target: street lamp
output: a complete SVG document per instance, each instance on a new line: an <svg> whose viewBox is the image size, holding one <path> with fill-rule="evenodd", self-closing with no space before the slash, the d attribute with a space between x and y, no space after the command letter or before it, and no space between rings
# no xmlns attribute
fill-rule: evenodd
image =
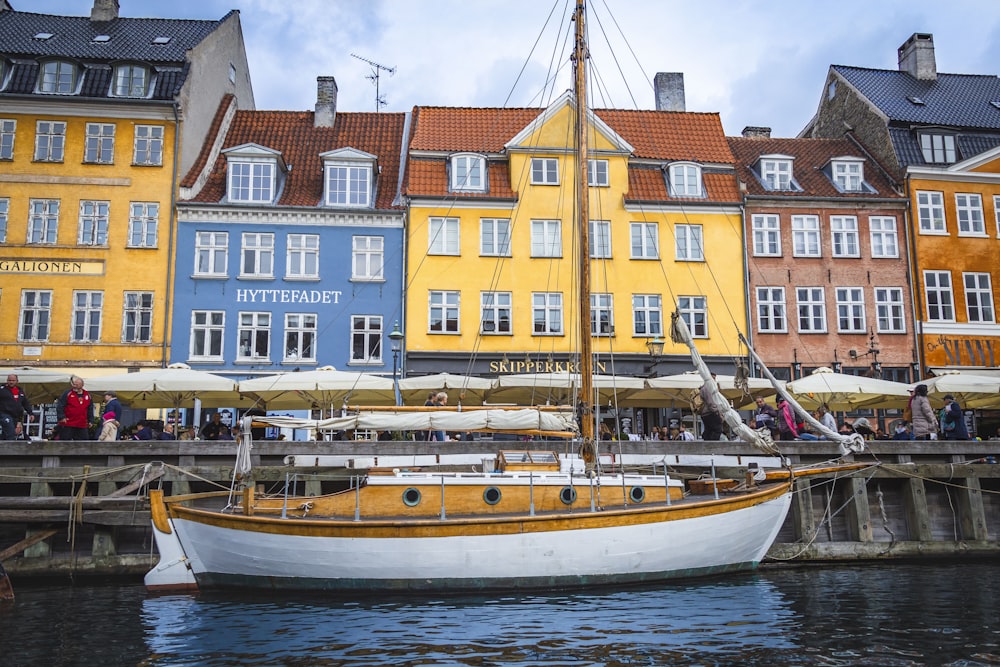
<svg viewBox="0 0 1000 667"><path fill-rule="evenodd" d="M646 340L646 346L649 354L654 360L652 363L645 367L645 374L649 375L653 372L661 357L666 342L659 336Z"/></svg>
<svg viewBox="0 0 1000 667"><path fill-rule="evenodd" d="M399 356L404 335L400 329L398 319L394 324L392 331L387 335L390 340L390 346L393 356L393 379L395 380L397 375Z"/></svg>

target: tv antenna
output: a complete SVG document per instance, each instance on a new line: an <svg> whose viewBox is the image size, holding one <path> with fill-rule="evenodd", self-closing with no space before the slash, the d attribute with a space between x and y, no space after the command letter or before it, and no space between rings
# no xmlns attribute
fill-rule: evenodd
<svg viewBox="0 0 1000 667"><path fill-rule="evenodd" d="M396 72L396 67L389 67L362 57L351 52L351 56L366 63L372 68L371 73L366 78L372 82L376 86L375 107L377 113L383 105L384 107L387 103L384 96L380 95L379 90L379 81L381 72L385 71L391 76Z"/></svg>

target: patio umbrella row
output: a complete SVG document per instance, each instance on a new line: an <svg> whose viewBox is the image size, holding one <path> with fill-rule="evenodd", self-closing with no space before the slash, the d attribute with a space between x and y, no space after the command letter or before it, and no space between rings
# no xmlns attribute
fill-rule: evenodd
<svg viewBox="0 0 1000 667"><path fill-rule="evenodd" d="M124 403L137 408L191 407L197 397L205 407L259 407L271 410L339 408L343 404L388 406L396 404L396 388L392 378L325 367L309 371L282 373L240 381L191 368L179 363L166 368L86 378L86 389L97 394L112 389ZM397 385L403 405L422 405L429 392L447 391L450 404L479 405L484 403L525 405L572 404L581 384L579 374L563 373L507 375L492 379L444 373L400 379ZM822 367L806 377L787 383L784 388L809 410L822 404L835 411L847 411L863 408L904 408L914 385L834 372ZM694 371L675 375L650 378L602 375L592 377L596 402L624 407L687 407L693 405L694 397L704 380ZM920 381L928 386L931 400L940 406L944 395L951 394L966 408L1000 408L1000 378L963 373L950 373ZM69 386L69 375L55 371L26 368L0 369L0 374L16 373L33 403L51 402ZM767 380L750 377L747 390L737 386L734 376L717 375L720 391L738 408L752 407L755 397L771 397L777 392Z"/></svg>

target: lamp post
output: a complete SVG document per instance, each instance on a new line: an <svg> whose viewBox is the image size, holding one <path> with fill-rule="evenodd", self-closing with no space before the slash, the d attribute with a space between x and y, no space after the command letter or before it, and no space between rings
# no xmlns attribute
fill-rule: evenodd
<svg viewBox="0 0 1000 667"><path fill-rule="evenodd" d="M393 379L395 380L397 375L399 356L404 335L400 330L398 321L396 321L391 332L387 335L390 341L390 346L393 356Z"/></svg>
<svg viewBox="0 0 1000 667"><path fill-rule="evenodd" d="M645 372L647 374L651 374L654 370L661 357L666 342L658 336L646 340L646 345L649 355L653 358L653 362L646 367Z"/></svg>

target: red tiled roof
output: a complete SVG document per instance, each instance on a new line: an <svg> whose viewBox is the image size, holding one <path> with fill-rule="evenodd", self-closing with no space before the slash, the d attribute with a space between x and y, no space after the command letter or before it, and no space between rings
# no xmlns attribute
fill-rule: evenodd
<svg viewBox="0 0 1000 667"><path fill-rule="evenodd" d="M715 113L672 112L643 110L613 110L597 109L593 112L633 146L635 157L662 160L689 160L694 162L732 164L733 157L726 139L719 115Z"/></svg>
<svg viewBox="0 0 1000 667"><path fill-rule="evenodd" d="M413 127L409 149L416 150L459 152L464 151L486 153L498 153L502 151L506 143L529 124L542 112L538 108L471 108L415 106L412 121Z"/></svg>
<svg viewBox="0 0 1000 667"><path fill-rule="evenodd" d="M323 194L323 179L321 154L335 149L349 147L377 156L381 172L377 176L376 209L402 208L392 205L397 189L405 117L403 113L359 113L337 112L334 127L314 127L314 112L262 111L237 111L223 145L223 149L250 143L254 143L280 152L285 163L291 167L277 205L316 206L321 202ZM208 203L220 202L226 194L226 157L219 155L205 186L193 201Z"/></svg>
<svg viewBox="0 0 1000 667"><path fill-rule="evenodd" d="M503 198L516 199L516 194L511 187L509 169L506 162L489 161L487 181L489 187L488 192L481 193L473 192L454 192L449 190L448 175L442 159L433 159L411 158L407 170L407 192L416 196L457 198L464 199Z"/></svg>
<svg viewBox="0 0 1000 667"><path fill-rule="evenodd" d="M852 142L846 139L782 138L753 138L731 137L728 140L736 159L739 178L747 185L747 194L796 198L827 197L860 198L876 197L898 199L902 198L872 160ZM756 164L760 155L779 154L794 157L793 176L803 191L772 191L765 189L752 169ZM849 156L865 159L864 179L878 192L845 193L838 190L822 170L833 157Z"/></svg>
<svg viewBox="0 0 1000 667"><path fill-rule="evenodd" d="M671 202L697 204L701 202L719 203L724 202L737 203L742 200L734 173L703 173L703 181L706 193L706 198L673 197L669 194L663 170L657 167L629 167L629 189L625 197L626 202Z"/></svg>

